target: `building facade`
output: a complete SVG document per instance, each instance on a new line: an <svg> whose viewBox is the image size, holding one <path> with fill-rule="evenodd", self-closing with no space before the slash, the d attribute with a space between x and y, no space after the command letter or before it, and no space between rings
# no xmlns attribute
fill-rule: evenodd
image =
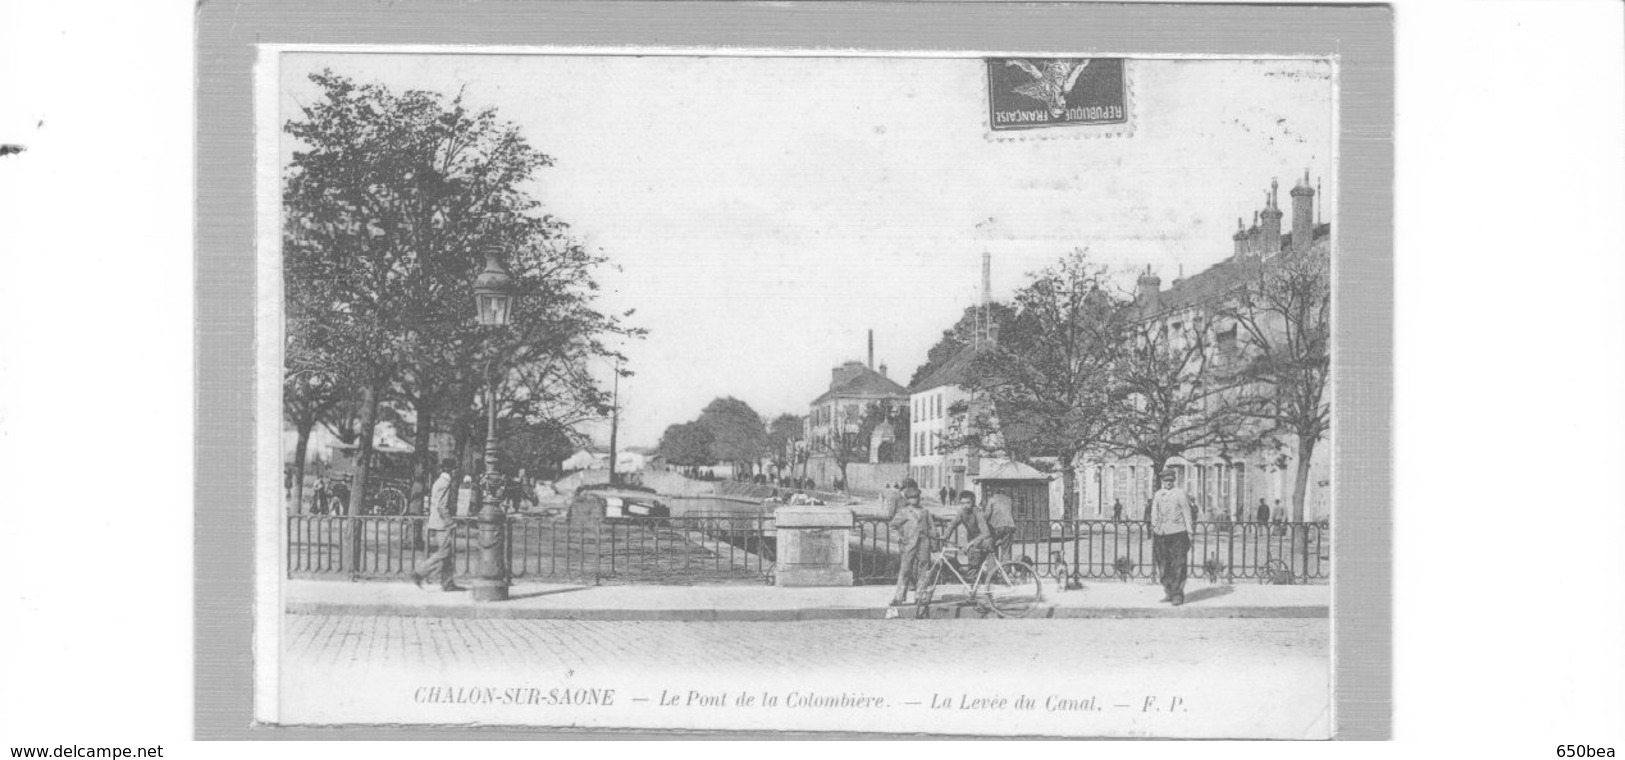
<svg viewBox="0 0 1625 760"><path fill-rule="evenodd" d="M951 438L952 410L956 404L970 404L972 395L960 385L967 367L975 357L978 347L972 346L964 350L926 377L909 391L910 434L909 449L909 473L923 491L933 494L945 486L956 491L967 490L978 473L980 461L963 448L945 451L941 448L943 440Z"/></svg>
<svg viewBox="0 0 1625 760"><path fill-rule="evenodd" d="M839 460L844 458L847 463L877 463L894 457L892 449L903 444L895 439L895 427L890 421L908 413L908 391L887 376L887 366L883 363L874 368L872 332L868 363L852 360L832 368L829 388L810 403L805 422L808 475L822 485L831 485L840 472ZM873 409L883 418L864 435L864 424Z"/></svg>
<svg viewBox="0 0 1625 760"><path fill-rule="evenodd" d="M1175 280L1170 288L1162 290L1160 278L1148 270L1136 282L1136 305L1144 320L1175 335L1199 329L1222 360L1246 347L1236 348L1238 328L1224 316L1248 283L1285 260L1284 255L1330 257L1330 224L1315 224L1313 203L1316 193L1307 174L1292 190L1292 230L1283 234L1277 184L1273 182L1250 228L1239 218L1231 256L1199 274ZM1179 484L1193 494L1205 518L1256 519L1260 502L1269 507L1272 519L1286 509L1290 517L1297 469L1295 440L1286 440L1280 448L1214 447L1192 450L1166 464L1175 474ZM1144 515L1154 489L1152 461L1143 457L1097 456L1078 470L1079 504L1084 518L1111 518L1121 503L1123 517L1137 519ZM1304 520L1329 520L1331 443L1328 435L1315 446L1304 501ZM1258 388L1241 387L1237 393L1266 392Z"/></svg>

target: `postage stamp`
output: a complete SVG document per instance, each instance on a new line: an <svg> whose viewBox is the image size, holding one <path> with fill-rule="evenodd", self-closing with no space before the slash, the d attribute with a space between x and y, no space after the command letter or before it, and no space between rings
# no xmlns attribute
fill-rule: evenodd
<svg viewBox="0 0 1625 760"><path fill-rule="evenodd" d="M994 133L1062 127L1108 127L1105 131L1121 133L1129 126L1130 116L1126 60L1119 58L991 58L987 60L988 126Z"/></svg>

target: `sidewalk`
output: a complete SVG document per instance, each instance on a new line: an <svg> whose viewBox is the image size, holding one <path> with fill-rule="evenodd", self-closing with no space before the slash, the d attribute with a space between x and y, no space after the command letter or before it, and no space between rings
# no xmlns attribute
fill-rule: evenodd
<svg viewBox="0 0 1625 760"><path fill-rule="evenodd" d="M655 586L649 585L590 586L536 583L514 584L507 602L475 603L466 592L442 592L428 584L421 590L406 582L368 582L289 580L283 582L285 610L293 614L468 618L552 619L610 621L774 621L886 619L893 587L879 585L835 588L781 588L764 585ZM1080 590L1056 591L1052 582L1045 581L1045 606L1032 617L1065 618L1324 618L1329 617L1330 585L1273 586L1250 583L1208 585L1204 580L1186 584L1186 604L1178 608L1159 602L1161 587L1144 582L1093 581ZM975 608L941 604L933 610L940 617L982 617ZM898 618L913 618L913 605L896 609Z"/></svg>

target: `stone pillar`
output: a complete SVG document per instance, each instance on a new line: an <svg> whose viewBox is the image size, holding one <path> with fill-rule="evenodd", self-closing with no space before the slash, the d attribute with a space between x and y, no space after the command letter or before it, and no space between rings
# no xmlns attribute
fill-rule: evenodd
<svg viewBox="0 0 1625 760"><path fill-rule="evenodd" d="M774 512L777 554L775 584L782 587L832 586L852 586L855 580L848 563L848 543L853 524L853 512L844 506L796 505L778 508Z"/></svg>

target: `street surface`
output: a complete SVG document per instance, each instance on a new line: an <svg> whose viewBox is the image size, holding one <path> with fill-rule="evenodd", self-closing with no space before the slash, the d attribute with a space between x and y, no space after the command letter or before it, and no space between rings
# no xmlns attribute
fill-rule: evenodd
<svg viewBox="0 0 1625 760"><path fill-rule="evenodd" d="M282 670L284 722L469 722L550 725L737 727L752 715L780 727L813 730L945 730L1019 734L1317 736L1328 730L1329 622L1319 619L874 620L737 623L492 619L288 614L285 618ZM800 693L881 695L890 701L885 715L837 710L759 710L656 706L666 695L794 692ZM422 704L426 687L612 688L620 695L614 708L519 708L497 704ZM941 699L987 696L1013 699L1022 693L1041 702L1033 711L963 712L925 707ZM1053 712L1041 706L1049 697L1097 698L1097 712Z"/></svg>

